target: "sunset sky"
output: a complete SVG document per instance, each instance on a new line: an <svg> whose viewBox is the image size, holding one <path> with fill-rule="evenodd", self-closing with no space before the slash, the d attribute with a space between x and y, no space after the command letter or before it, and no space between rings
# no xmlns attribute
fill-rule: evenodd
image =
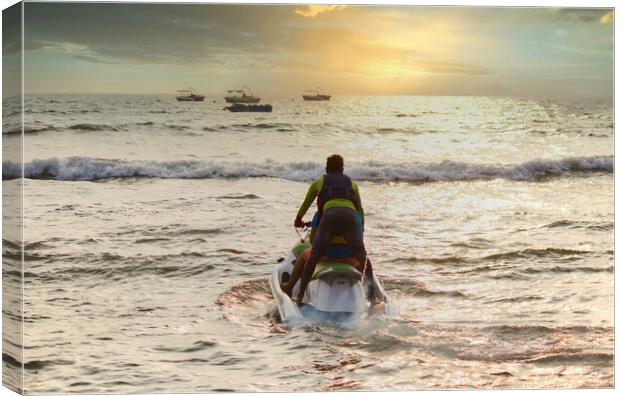
<svg viewBox="0 0 620 396"><path fill-rule="evenodd" d="M512 8L446 7L209 5L25 3L26 92L144 93L173 93L178 89L193 86L203 93L220 93L246 84L262 95L293 95L320 85L333 94L417 94L609 97L613 93L613 15L610 9ZM4 54L11 52L4 44Z"/></svg>

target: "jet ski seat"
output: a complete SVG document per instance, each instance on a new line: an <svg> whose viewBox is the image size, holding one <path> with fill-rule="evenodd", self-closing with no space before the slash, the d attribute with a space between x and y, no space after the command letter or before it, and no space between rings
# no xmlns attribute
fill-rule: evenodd
<svg viewBox="0 0 620 396"><path fill-rule="evenodd" d="M320 262L317 266L313 275L312 279L320 279L331 285L335 282L347 282L352 285L361 280L362 274L351 265L347 263L331 262Z"/></svg>

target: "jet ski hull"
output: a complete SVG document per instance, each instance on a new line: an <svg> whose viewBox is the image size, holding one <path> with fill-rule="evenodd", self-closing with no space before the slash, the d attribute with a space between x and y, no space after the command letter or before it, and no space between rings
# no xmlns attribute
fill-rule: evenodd
<svg viewBox="0 0 620 396"><path fill-rule="evenodd" d="M275 265L269 280L270 288L282 322L289 327L295 327L307 321L318 321L339 323L352 321L373 315L398 316L397 310L393 303L386 294L379 280L375 275L370 279L365 279L362 285L361 273L356 280L354 276L338 273L322 277L316 276L309 283L301 307L281 290L281 281L283 274L292 272L296 258L291 251L288 256L279 260ZM375 297L382 302L374 307L368 302L366 291L369 287L373 288ZM293 288L292 296L296 296L299 290L299 281Z"/></svg>

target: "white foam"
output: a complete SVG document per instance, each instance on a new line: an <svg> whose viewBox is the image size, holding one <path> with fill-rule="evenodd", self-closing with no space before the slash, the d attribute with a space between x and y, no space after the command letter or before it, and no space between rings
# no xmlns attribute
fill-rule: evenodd
<svg viewBox="0 0 620 396"><path fill-rule="evenodd" d="M269 177L295 181L310 181L323 174L324 164L317 162L299 162L281 163L270 160L258 163L242 162L182 161L136 161L97 159L81 157L73 157L64 159L53 158L44 160L35 160L24 165L24 174L26 178L63 180L72 181L89 181L116 178L160 178L193 179L226 178ZM579 172L613 172L613 156L598 156L594 157L576 157L559 160L534 160L515 165L485 164L471 164L449 161L430 163L399 164L370 161L348 164L346 171L354 180L382 182L387 181L420 182L492 179L499 178L520 181L534 180L547 176L558 176L572 174ZM20 165L8 161L3 161L3 179L19 178L21 174Z"/></svg>

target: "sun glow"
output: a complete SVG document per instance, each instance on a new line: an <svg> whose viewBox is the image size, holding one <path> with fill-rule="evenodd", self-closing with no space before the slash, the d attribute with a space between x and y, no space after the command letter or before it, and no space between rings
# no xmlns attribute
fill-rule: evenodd
<svg viewBox="0 0 620 396"><path fill-rule="evenodd" d="M341 5L307 5L305 6L298 6L295 11L296 14L306 17L314 18L315 17L322 13L343 9L347 6Z"/></svg>
<svg viewBox="0 0 620 396"><path fill-rule="evenodd" d="M121 92L168 91L205 81L196 88L212 92L243 84L264 92L293 94L312 86L325 86L333 93L492 95L566 94L566 88L577 94L610 96L613 53L613 10L523 9L448 7L382 7L323 5L263 6L181 5L171 14L169 7L150 5L117 6L110 4L86 6L33 4L28 15L26 49L27 89L39 92L89 91ZM78 7L82 13L69 30L67 19ZM144 18L147 7L153 18Z"/></svg>

